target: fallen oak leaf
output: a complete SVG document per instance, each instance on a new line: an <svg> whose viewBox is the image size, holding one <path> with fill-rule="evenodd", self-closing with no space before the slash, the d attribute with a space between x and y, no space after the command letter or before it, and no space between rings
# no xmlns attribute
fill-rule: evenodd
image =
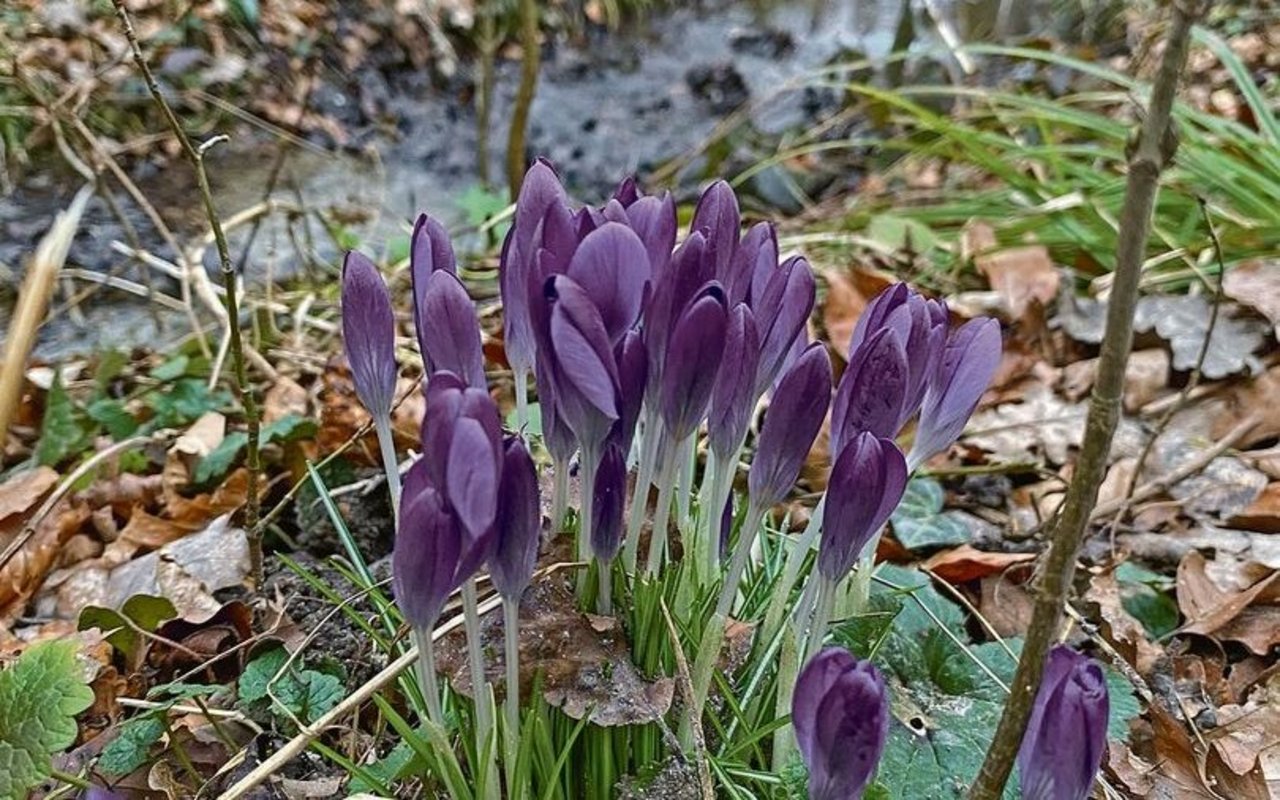
<svg viewBox="0 0 1280 800"><path fill-rule="evenodd" d="M0 486L0 542L12 523L10 518L23 515L32 510L45 494L57 484L59 476L56 470L46 466L39 466L33 469L23 471L12 476Z"/></svg>
<svg viewBox="0 0 1280 800"><path fill-rule="evenodd" d="M1035 553L1017 553L991 552L979 550L968 544L964 544L935 554L922 565L926 570L954 585L1005 572L1013 567L1030 563L1036 559Z"/></svg>

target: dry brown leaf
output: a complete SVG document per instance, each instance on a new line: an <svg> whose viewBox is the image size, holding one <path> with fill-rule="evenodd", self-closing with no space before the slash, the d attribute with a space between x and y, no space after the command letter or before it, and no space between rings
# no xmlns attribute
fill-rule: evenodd
<svg viewBox="0 0 1280 800"><path fill-rule="evenodd" d="M59 475L55 470L45 466L39 466L34 469L24 471L12 476L0 486L0 525L8 525L10 517L22 515L34 509L44 495L58 483ZM0 527L0 542L4 541L4 528Z"/></svg>
<svg viewBox="0 0 1280 800"><path fill-rule="evenodd" d="M1041 245L1026 245L975 255L974 262L979 272L986 276L991 287L1000 295L1003 308L1010 319L1021 320L1035 302L1042 307L1047 306L1058 294L1061 277L1045 247Z"/></svg>
<svg viewBox="0 0 1280 800"><path fill-rule="evenodd" d="M189 467L193 466L195 462L212 452L225 438L226 418L220 413L211 410L200 417L174 441L170 451L184 457Z"/></svg>
<svg viewBox="0 0 1280 800"><path fill-rule="evenodd" d="M1222 290L1230 298L1259 312L1275 326L1276 336L1280 339L1280 261L1252 260L1235 266L1227 271L1223 279Z"/></svg>
<svg viewBox="0 0 1280 800"><path fill-rule="evenodd" d="M1149 640L1142 624L1124 609L1119 585L1113 573L1103 573L1092 577L1084 600L1097 608L1097 618L1102 622L1101 633L1139 674L1148 675L1157 661L1163 656L1163 649Z"/></svg>
<svg viewBox="0 0 1280 800"><path fill-rule="evenodd" d="M1223 641L1236 641L1244 644L1257 655L1266 655L1280 640L1280 597L1273 587L1280 572L1268 571L1267 576L1243 590L1231 591L1216 584L1209 572L1209 563L1201 553L1192 550L1182 561L1177 572L1177 598L1179 607L1187 621L1180 631L1207 636Z"/></svg>
<svg viewBox="0 0 1280 800"><path fill-rule="evenodd" d="M1250 505L1231 518L1230 523L1232 527L1268 533L1280 533L1280 481L1274 481L1266 486L1262 492Z"/></svg>
<svg viewBox="0 0 1280 800"><path fill-rule="evenodd" d="M936 553L924 563L924 567L943 579L953 584L963 583L1006 571L1013 566L1035 561L1035 553L1011 553L982 551L966 544Z"/></svg>
<svg viewBox="0 0 1280 800"><path fill-rule="evenodd" d="M292 415L306 416L307 412L307 392L302 386L292 379L283 375L278 377L276 381L267 391L263 399L263 423L267 424Z"/></svg>
<svg viewBox="0 0 1280 800"><path fill-rule="evenodd" d="M1168 384L1170 368L1170 356L1163 348L1152 348L1131 353L1125 365L1123 400L1125 410L1134 413L1161 395Z"/></svg>
<svg viewBox="0 0 1280 800"><path fill-rule="evenodd" d="M674 684L670 677L646 682L630 659L630 646L616 620L609 619L609 626L603 632L592 625L589 617L577 610L574 594L556 575L535 582L526 592L520 610L519 649L522 692L531 688L535 675L541 674L544 699L576 720L589 714L594 725L611 726L650 723L667 713L673 698ZM465 636L459 631L445 637L437 646L437 666L441 673L448 675L455 690L470 697L473 685L467 664ZM500 614L492 612L482 620L482 635L486 651L497 656L485 664L486 677L496 687L502 687L504 675L501 657L503 635Z"/></svg>
<svg viewBox="0 0 1280 800"><path fill-rule="evenodd" d="M822 323L834 351L842 358L846 358L857 320L863 312L870 299L859 292L843 272L836 270L829 270L822 273L827 287L826 299L822 309Z"/></svg>
<svg viewBox="0 0 1280 800"><path fill-rule="evenodd" d="M1024 586L1014 582L1002 574L992 574L981 579L979 609L984 617L1001 636L1007 637L1024 635L1029 627L1034 603L1034 599Z"/></svg>
<svg viewBox="0 0 1280 800"><path fill-rule="evenodd" d="M34 534L12 557L9 562L0 569L0 616L4 615L11 605L28 597L39 587L55 564L62 547L89 519L91 512L84 504L73 504L65 499L58 503L36 528Z"/></svg>
<svg viewBox="0 0 1280 800"><path fill-rule="evenodd" d="M1210 435L1216 440L1222 438L1247 415L1261 410L1265 412L1260 422L1251 429L1238 445L1239 449L1247 449L1263 441L1280 437L1280 402L1275 401L1280 395L1280 365L1276 365L1249 380L1235 384L1224 395L1227 401L1227 409L1215 417Z"/></svg>

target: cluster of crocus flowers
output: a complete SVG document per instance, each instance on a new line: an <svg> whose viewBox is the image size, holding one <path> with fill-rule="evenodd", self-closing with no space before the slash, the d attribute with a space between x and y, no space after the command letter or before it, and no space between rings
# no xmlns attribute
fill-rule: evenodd
<svg viewBox="0 0 1280 800"><path fill-rule="evenodd" d="M541 441L554 469L551 522L556 531L566 519L569 476L575 455L582 500L576 514L579 560L595 565L595 608L604 615L614 612L614 586L659 581L673 558L672 521L685 554L675 611L688 613L693 595L705 591L718 598L696 655L690 713L699 715L764 515L790 493L824 420L831 418L832 474L810 531L793 543L786 570L773 594L784 608L821 530L817 567L791 620L811 656L820 650L842 586L901 499L910 471L955 441L994 372L1001 350L997 323L980 318L951 331L946 307L898 284L872 301L855 332L846 370L836 387L827 345L809 342L805 326L815 301L815 277L803 256L782 257L773 225L761 222L744 231L736 195L727 183L715 182L700 197L687 234L678 244L676 206L670 195L643 195L630 179L601 207L573 205L551 166L539 160L525 177L499 263L505 350L515 378L516 432L505 433L486 381L477 312L457 274L455 255L443 227L424 215L415 226L410 253L415 331L425 366L426 412L421 437L422 455L406 473L394 558L394 593L423 653L422 679L432 719L442 720L431 652L431 632L450 594L462 590L479 727L488 736L493 710L487 707L474 575L486 564L503 602L507 645L507 735L519 725L515 635L520 598L532 575L542 524L536 471L526 435L532 374L541 421ZM347 258L343 294L345 340L358 391L375 418L388 417L395 380L393 313L385 285L371 263L354 252ZM755 433L744 503L735 505L733 485L765 397L768 407ZM699 440L706 442L701 487L693 488ZM877 674L862 670L858 686L881 685ZM388 478L397 469L387 424ZM790 707L792 687L784 679L778 701ZM907 455L896 442L915 423ZM644 520L651 519L647 551L640 554ZM514 739L507 738L507 759L514 761ZM593 586L578 582L585 603Z"/></svg>

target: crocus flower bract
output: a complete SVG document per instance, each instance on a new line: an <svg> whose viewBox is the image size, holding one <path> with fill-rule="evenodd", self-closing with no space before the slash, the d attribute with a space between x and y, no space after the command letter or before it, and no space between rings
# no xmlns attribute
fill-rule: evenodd
<svg viewBox="0 0 1280 800"><path fill-rule="evenodd" d="M392 557L393 589L397 604L408 622L417 629L428 630L434 626L448 598L467 577L458 571L469 541L455 518L448 508L443 496L430 481L427 463L420 459L408 470L405 479L399 524Z"/></svg>
<svg viewBox="0 0 1280 800"><path fill-rule="evenodd" d="M1108 690L1102 668L1091 659L1059 644L1050 651L1025 734L1017 758L1023 797L1027 800L1084 800L1088 797L1105 751L1109 710Z"/></svg>
<svg viewBox="0 0 1280 800"><path fill-rule="evenodd" d="M926 388L917 431L908 459L910 465L914 467L947 448L957 440L995 373L1001 359L1001 337L999 323L992 318L980 317L969 321L953 332L948 339L940 361Z"/></svg>
<svg viewBox="0 0 1280 800"><path fill-rule="evenodd" d="M809 771L808 790L810 800L858 800L872 780L886 743L889 723L889 704L884 681L878 670L868 661L860 661L843 649L833 647L822 650L810 660L798 677L792 700L792 722L801 755Z"/></svg>
<svg viewBox="0 0 1280 800"><path fill-rule="evenodd" d="M823 576L833 581L839 581L848 573L866 545L882 527L901 500L908 476L904 457L893 442L865 430L845 446L833 466L827 488L822 537L818 559L818 567Z"/></svg>
<svg viewBox="0 0 1280 800"><path fill-rule="evenodd" d="M375 418L389 415L394 397L397 374L395 355L395 321L388 290L375 265L360 253L351 250L344 261L341 292L343 340L357 394L364 405Z"/></svg>
<svg viewBox="0 0 1280 800"><path fill-rule="evenodd" d="M419 333L428 374L440 371L452 372L472 387L486 387L483 364L484 360L479 328L474 305L462 284L456 276L444 270L438 270L428 275L422 296Z"/></svg>
<svg viewBox="0 0 1280 800"><path fill-rule="evenodd" d="M495 587L504 598L517 601L529 583L536 563L541 531L541 510L536 468L520 437L510 437L505 441L494 526L493 554L489 562L490 574Z"/></svg>
<svg viewBox="0 0 1280 800"><path fill-rule="evenodd" d="M748 476L751 502L762 509L780 502L790 490L797 478L829 406L831 391L831 365L825 347L818 342L808 348L781 381L773 403L766 415L758 440L756 454Z"/></svg>

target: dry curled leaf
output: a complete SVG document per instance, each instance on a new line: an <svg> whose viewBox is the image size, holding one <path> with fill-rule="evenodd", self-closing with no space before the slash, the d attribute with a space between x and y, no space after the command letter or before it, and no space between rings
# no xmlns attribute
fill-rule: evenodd
<svg viewBox="0 0 1280 800"><path fill-rule="evenodd" d="M1208 636L1218 640L1240 642L1258 655L1266 655L1280 640L1280 586L1277 582L1280 571L1264 570L1266 576L1244 589L1225 588L1211 576L1210 563L1199 551L1191 551L1182 561L1177 572L1177 602L1187 622L1180 631Z"/></svg>
<svg viewBox="0 0 1280 800"><path fill-rule="evenodd" d="M1273 324L1277 338L1280 338L1280 261L1253 260L1236 265L1226 272L1222 286L1224 294L1234 300L1259 312Z"/></svg>
<svg viewBox="0 0 1280 800"><path fill-rule="evenodd" d="M646 681L631 660L630 647L615 619L593 618L577 610L574 593L556 576L536 581L525 593L520 611L519 645L522 692L530 690L535 676L541 674L543 698L576 720L590 715L590 722L604 726L643 724L660 718L669 710L673 698L674 684L670 678ZM470 697L473 688L467 663L465 637L459 630L437 644L437 667L449 677L455 690ZM485 664L486 677L497 688L503 686L503 635L500 614L494 611L482 620L482 636L486 652L496 656Z"/></svg>

